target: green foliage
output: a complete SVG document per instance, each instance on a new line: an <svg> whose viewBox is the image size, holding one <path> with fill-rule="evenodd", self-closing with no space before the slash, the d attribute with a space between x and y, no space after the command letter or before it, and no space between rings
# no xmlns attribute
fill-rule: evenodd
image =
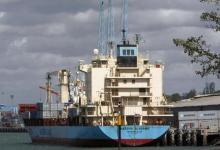
<svg viewBox="0 0 220 150"><path fill-rule="evenodd" d="M200 0L200 2L205 2L210 3L219 4L220 0Z"/></svg>
<svg viewBox="0 0 220 150"><path fill-rule="evenodd" d="M173 39L174 44L179 47L183 47L184 51L187 55L191 57L191 62L199 64L201 67L201 69L195 72L200 75L201 75L201 77L207 76L207 75L211 74L215 75L220 78L220 54L212 52L211 51L205 40L203 40L203 36L198 36L200 37L192 37L185 39L187 40L179 39ZM220 18L219 9L217 6L216 11L205 12L201 14L201 20L210 23L209 27L216 31L220 31ZM219 5L220 0L200 0L201 2L205 2L215 4L216 6Z"/></svg>
<svg viewBox="0 0 220 150"><path fill-rule="evenodd" d="M182 95L178 93L174 93L170 95L165 95L167 100L168 100L169 103L179 101L183 99L188 99L193 97L196 96L197 93L195 89L190 90L188 93L183 93Z"/></svg>
<svg viewBox="0 0 220 150"><path fill-rule="evenodd" d="M170 95L164 95L168 103L172 102L171 97Z"/></svg>
<svg viewBox="0 0 220 150"><path fill-rule="evenodd" d="M184 93L182 96L182 99L185 99L194 98L192 97L196 96L197 93L195 89L190 90L188 93Z"/></svg>
<svg viewBox="0 0 220 150"><path fill-rule="evenodd" d="M202 15L200 17L202 21L205 21L209 23L209 24L208 28L209 27L216 31L220 31L220 17L218 13L216 12L210 11L212 12L206 12L202 13Z"/></svg>
<svg viewBox="0 0 220 150"><path fill-rule="evenodd" d="M202 38L202 36L198 37L191 37L186 40L180 39L173 39L173 41L176 46L180 46L184 48L184 52L190 56L191 58L191 62L194 63L200 64L202 68L198 71L195 72L200 75L202 76L200 77L208 76L206 75L212 74L217 75L219 78L220 72L220 54L213 53L211 52L206 44L206 43Z"/></svg>
<svg viewBox="0 0 220 150"><path fill-rule="evenodd" d="M171 95L171 100L176 102L177 101L181 100L181 97L179 93L175 93Z"/></svg>
<svg viewBox="0 0 220 150"><path fill-rule="evenodd" d="M190 91L187 96L189 98L191 98L197 95L197 93L195 89L194 89L190 90Z"/></svg>
<svg viewBox="0 0 220 150"><path fill-rule="evenodd" d="M220 90L218 90L213 93L217 94L220 94Z"/></svg>
<svg viewBox="0 0 220 150"><path fill-rule="evenodd" d="M211 94L215 93L215 83L213 82L209 83L206 83L205 87L203 91L203 94Z"/></svg>

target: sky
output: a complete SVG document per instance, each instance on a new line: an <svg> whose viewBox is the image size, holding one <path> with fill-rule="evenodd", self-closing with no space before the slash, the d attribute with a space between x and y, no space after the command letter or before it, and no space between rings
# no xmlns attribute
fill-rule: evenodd
<svg viewBox="0 0 220 150"><path fill-rule="evenodd" d="M80 59L89 60L89 57L92 53L93 49L97 48L98 38L98 0L0 0L0 91L0 103L12 104L23 103L33 103L45 99L43 92L38 88L45 83L46 73L52 71L64 68L74 70ZM214 50L219 52L218 48L220 44L220 34L212 31L207 28L205 23L200 21L199 15L208 7L196 0L128 0L129 4L128 22L129 26L129 37L132 39L133 34L138 33L142 35L144 41L140 46L142 52L148 54L152 62L157 61L163 62L165 66L164 75L164 91L166 94L187 92L191 89L195 89L200 92L204 87L206 82L210 82L215 81L217 89L220 89L220 81L212 76L206 77L202 79L195 73L199 66L190 63L190 58L185 54L182 49L175 46L172 41L173 38L186 38L192 36L204 35L205 39L209 42ZM120 39L122 0L113 0L115 24L115 33L116 39Z"/></svg>

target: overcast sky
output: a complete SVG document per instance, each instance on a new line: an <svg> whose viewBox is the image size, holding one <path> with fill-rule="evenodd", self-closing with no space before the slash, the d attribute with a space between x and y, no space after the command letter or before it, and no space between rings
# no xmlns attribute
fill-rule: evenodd
<svg viewBox="0 0 220 150"><path fill-rule="evenodd" d="M79 59L83 59L88 60L89 56L94 48L97 48L98 26L98 0L0 0L0 91L0 103L12 103L10 100L10 95L14 95L14 103L26 103L37 102L40 98L44 100L45 98L38 87L45 83L45 73L63 68L74 69ZM220 89L219 85L220 81L211 76L203 79L195 75L196 65L190 64L190 60L183 52L182 48L176 48L172 41L174 37L185 38L194 35L199 35L204 34L214 49L219 47L220 43L220 34L215 33L205 27L204 23L200 21L199 17L205 6L200 4L199 0L129 0L129 35L136 33L141 33L145 41L141 46L142 52L148 52L151 60L155 61L157 60L161 61L165 64L164 81L164 91L168 94L176 92L182 93L187 92L191 89L195 89L201 92L207 82L215 81L217 88ZM118 39L120 35L120 18L121 14L122 0L113 0L115 20L115 31Z"/></svg>

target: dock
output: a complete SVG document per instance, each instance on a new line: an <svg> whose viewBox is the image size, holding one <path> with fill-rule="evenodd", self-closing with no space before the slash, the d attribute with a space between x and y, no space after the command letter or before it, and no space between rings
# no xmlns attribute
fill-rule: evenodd
<svg viewBox="0 0 220 150"><path fill-rule="evenodd" d="M198 130L200 129L194 130L187 130L181 129L171 128L161 139L158 144L161 146L211 146L219 145L220 143L220 134L216 132L217 133L211 133L207 131L209 130Z"/></svg>

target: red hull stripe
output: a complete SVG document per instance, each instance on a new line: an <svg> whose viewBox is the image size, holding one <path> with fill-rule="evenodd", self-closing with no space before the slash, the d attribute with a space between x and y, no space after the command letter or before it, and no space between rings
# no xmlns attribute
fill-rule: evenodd
<svg viewBox="0 0 220 150"><path fill-rule="evenodd" d="M139 146L151 143L153 140L151 139L121 139L121 143L129 146Z"/></svg>

